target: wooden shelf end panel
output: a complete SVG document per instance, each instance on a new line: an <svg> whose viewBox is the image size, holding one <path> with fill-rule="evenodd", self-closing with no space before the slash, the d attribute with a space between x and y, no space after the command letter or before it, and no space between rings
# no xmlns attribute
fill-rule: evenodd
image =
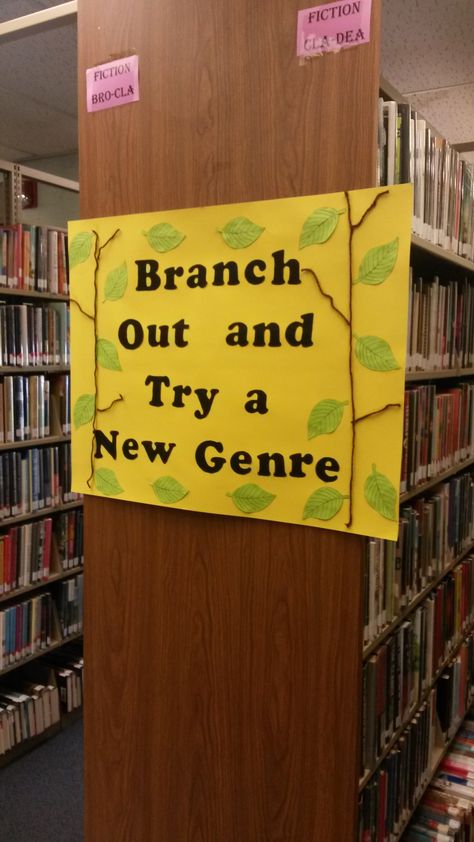
<svg viewBox="0 0 474 842"><path fill-rule="evenodd" d="M322 826L326 842L351 842L357 823L357 762L361 702L362 538L314 529L241 518L227 518L89 497L86 501L85 576L87 691L85 713L85 837L87 842L134 837L189 842L198 838L231 842L289 839L320 842ZM140 57L140 102L87 115L84 86L79 87L81 218L297 196L374 186L376 167L376 135L379 64L380 0L372 0L371 43L302 63L296 58L296 23L301 4L293 0L236 0L232 4L206 0L195 16L186 0L128 4L123 0L81 0L78 11L79 79L86 69L132 47ZM134 791L134 798L125 804L122 793Z"/></svg>
<svg viewBox="0 0 474 842"><path fill-rule="evenodd" d="M358 630L360 626L362 538L262 521L207 516L202 524L202 515L87 497L85 501L86 540L84 557L101 561L88 566L85 582L86 626L85 649L88 677L85 716L86 788L110 792L113 802L127 779L136 779L138 821L165 828L163 838L189 840L187 828L205 813L210 826L223 831L209 831L209 838L258 841L264 838L302 838L314 841L315 814L337 801L356 806L359 721L353 700L360 693L361 659ZM325 821L334 842L341 823L353 828L352 807L343 816L331 811ZM332 758L346 756L345 773L331 779L321 773L328 760L328 749ZM118 733L124 757L110 782L112 755L116 758ZM287 806L278 818L277 803Z"/></svg>

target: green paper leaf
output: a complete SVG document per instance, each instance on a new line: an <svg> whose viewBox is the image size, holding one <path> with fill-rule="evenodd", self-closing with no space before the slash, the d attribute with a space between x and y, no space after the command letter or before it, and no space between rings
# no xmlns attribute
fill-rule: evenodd
<svg viewBox="0 0 474 842"><path fill-rule="evenodd" d="M397 493L396 489L387 476L378 472L375 465L372 465L372 472L364 483L364 491L365 499L371 507L385 518L392 521L398 521L397 498Z"/></svg>
<svg viewBox="0 0 474 842"><path fill-rule="evenodd" d="M254 223L250 219L243 217L236 217L228 222L220 232L227 245L235 249L245 248L249 246L257 240L265 229Z"/></svg>
<svg viewBox="0 0 474 842"><path fill-rule="evenodd" d="M146 237L149 244L154 250L160 253L164 253L175 249L185 239L185 235L168 223L161 223L153 226L148 232L143 232Z"/></svg>
<svg viewBox="0 0 474 842"><path fill-rule="evenodd" d="M111 370L121 371L122 370L118 355L117 350L114 344L108 340L99 338L97 341L97 345L96 349L98 362L104 368Z"/></svg>
<svg viewBox="0 0 474 842"><path fill-rule="evenodd" d="M332 433L337 429L341 422L343 415L344 407L350 402L346 401L342 402L332 399L324 399L316 404L313 408L309 416L308 423L308 440L319 435Z"/></svg>
<svg viewBox="0 0 474 842"><path fill-rule="evenodd" d="M176 480L171 475L157 479L152 485L153 491L160 502L170 504L175 503L183 499L189 492Z"/></svg>
<svg viewBox="0 0 474 842"><path fill-rule="evenodd" d="M329 239L336 229L341 212L333 208L326 207L315 210L306 220L304 224L300 236L299 245L299 249L316 244L323 244Z"/></svg>
<svg viewBox="0 0 474 842"><path fill-rule="evenodd" d="M95 409L95 396L91 394L82 394L76 401L73 412L73 420L76 429L88 423L93 420Z"/></svg>
<svg viewBox="0 0 474 842"><path fill-rule="evenodd" d="M257 485L252 483L248 483L241 486L233 492L227 495L231 498L238 509L247 514L258 512L266 508L272 503L276 496L266 491Z"/></svg>
<svg viewBox="0 0 474 842"><path fill-rule="evenodd" d="M69 268L72 269L77 265L84 262L89 256L91 252L93 240L93 233L88 231L81 232L75 236L69 246Z"/></svg>
<svg viewBox="0 0 474 842"><path fill-rule="evenodd" d="M399 240L397 238L386 244L373 248L368 251L363 259L359 269L359 274L353 283L363 283L369 285L378 285L384 282L391 273L397 261Z"/></svg>
<svg viewBox="0 0 474 842"><path fill-rule="evenodd" d="M110 469L104 468L99 468L94 473L94 479L97 490L101 493L108 496L114 496L123 492L124 490L119 483L114 472Z"/></svg>
<svg viewBox="0 0 474 842"><path fill-rule="evenodd" d="M358 360L365 368L375 371L389 371L399 369L399 366L393 355L390 345L382 338L375 336L356 337L355 352Z"/></svg>
<svg viewBox="0 0 474 842"><path fill-rule="evenodd" d="M306 502L303 514L303 519L313 518L326 521L332 519L341 509L344 500L349 499L348 495L343 495L335 489L323 487L312 493Z"/></svg>
<svg viewBox="0 0 474 842"><path fill-rule="evenodd" d="M105 288L104 292L106 300L115 301L123 297L127 286L128 276L126 261L108 274L105 284Z"/></svg>

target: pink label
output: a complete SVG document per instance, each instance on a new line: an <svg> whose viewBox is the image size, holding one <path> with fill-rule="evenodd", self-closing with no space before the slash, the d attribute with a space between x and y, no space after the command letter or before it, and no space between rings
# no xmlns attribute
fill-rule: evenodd
<svg viewBox="0 0 474 842"><path fill-rule="evenodd" d="M370 29L372 0L354 0L346 2L342 1L323 5L299 11L298 15L297 56L314 56L370 42Z"/></svg>
<svg viewBox="0 0 474 842"><path fill-rule="evenodd" d="M92 112L127 104L140 99L139 90L138 70L139 64L137 55L131 56L93 67L86 70L87 94L87 111Z"/></svg>

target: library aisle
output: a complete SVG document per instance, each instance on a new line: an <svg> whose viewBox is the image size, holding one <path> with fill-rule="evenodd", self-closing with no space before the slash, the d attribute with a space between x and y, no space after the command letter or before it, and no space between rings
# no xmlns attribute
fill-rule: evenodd
<svg viewBox="0 0 474 842"><path fill-rule="evenodd" d="M78 721L64 730L57 736L3 769L0 790L0 842L49 842L53 838L58 842L83 842L83 785L82 722Z"/></svg>

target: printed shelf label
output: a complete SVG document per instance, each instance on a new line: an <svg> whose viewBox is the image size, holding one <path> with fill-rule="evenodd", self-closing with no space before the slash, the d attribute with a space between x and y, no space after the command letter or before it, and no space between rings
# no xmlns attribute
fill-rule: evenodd
<svg viewBox="0 0 474 842"><path fill-rule="evenodd" d="M140 100L139 87L139 64L138 55L134 55L90 68L86 69L87 101L87 112L93 112L134 102Z"/></svg>
<svg viewBox="0 0 474 842"><path fill-rule="evenodd" d="M337 2L314 7L299 11L298 15L297 38L297 55L301 57L321 55L330 52L367 43L370 41L371 8L373 0L352 0L348 2Z"/></svg>

